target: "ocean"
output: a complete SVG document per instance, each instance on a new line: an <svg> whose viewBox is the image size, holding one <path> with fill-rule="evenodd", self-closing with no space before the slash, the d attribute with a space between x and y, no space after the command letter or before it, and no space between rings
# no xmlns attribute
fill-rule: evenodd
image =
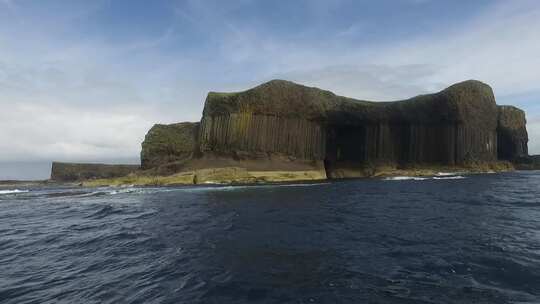
<svg viewBox="0 0 540 304"><path fill-rule="evenodd" d="M201 186L158 188L80 188L58 187L0 189L0 303L389 303L540 303L540 172L515 172L511 173L459 176L442 175L435 178L365 179L284 185L230 186Z"/></svg>

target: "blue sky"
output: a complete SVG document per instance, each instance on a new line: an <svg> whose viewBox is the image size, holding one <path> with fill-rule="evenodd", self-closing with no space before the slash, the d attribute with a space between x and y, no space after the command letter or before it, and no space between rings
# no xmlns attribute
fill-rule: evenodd
<svg viewBox="0 0 540 304"><path fill-rule="evenodd" d="M339 94L363 99L392 100L435 91L462 80L479 79L493 86L499 104L513 104L524 108L528 113L531 152L540 153L540 4L536 1L453 1L419 0L355 1L339 0L263 1L249 0L227 1L141 1L135 0L53 1L0 0L0 151L0 162L65 160L70 161L136 160L145 134L152 124L199 120L206 92L242 90L271 79L282 78L327 89Z"/></svg>

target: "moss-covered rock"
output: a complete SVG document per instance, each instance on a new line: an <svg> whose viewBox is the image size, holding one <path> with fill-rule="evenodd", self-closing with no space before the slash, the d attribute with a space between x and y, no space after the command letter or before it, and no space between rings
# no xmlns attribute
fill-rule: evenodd
<svg viewBox="0 0 540 304"><path fill-rule="evenodd" d="M118 186L164 186L183 185L206 184L247 184L273 182L312 181L322 180L326 179L325 170L319 170L281 171L251 171L241 167L222 167L218 168L209 168L183 172L170 175L160 175L150 174L143 172L115 178L106 178L87 180L82 183L85 187Z"/></svg>
<svg viewBox="0 0 540 304"><path fill-rule="evenodd" d="M165 176L141 174L130 174L126 176L111 178L103 178L83 181L82 185L86 187L97 187L110 186L114 187L121 186L164 186L187 185L194 184L194 172L183 172L181 173Z"/></svg>
<svg viewBox="0 0 540 304"><path fill-rule="evenodd" d="M199 123L184 122L169 125L155 124L146 135L142 144L141 159L141 165L143 169L147 169L170 163L188 160L196 153L198 149L197 142Z"/></svg>
<svg viewBox="0 0 540 304"><path fill-rule="evenodd" d="M417 96L406 100L386 102L377 102L355 99L336 95L332 92L302 85L282 80L273 80L243 92L231 93L222 93L210 92L207 97L202 117L226 116L235 113L303 119L324 122L331 124L356 124L368 122L393 121L406 121L424 123L461 122L466 123L472 120L485 119L491 123L486 127L495 127L497 112L494 95L491 87L484 83L474 80L470 80L455 84L438 93ZM490 114L485 117L479 114Z"/></svg>

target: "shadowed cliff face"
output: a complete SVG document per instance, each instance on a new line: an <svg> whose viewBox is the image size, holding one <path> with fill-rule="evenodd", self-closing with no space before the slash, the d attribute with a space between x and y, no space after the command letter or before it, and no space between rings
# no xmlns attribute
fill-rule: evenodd
<svg viewBox="0 0 540 304"><path fill-rule="evenodd" d="M370 102L338 96L333 93L288 82L275 80L241 93L210 93L207 98L201 123L200 147L202 152L222 152L238 150L245 152L285 153L298 158L324 160L330 166L343 162L369 163L380 162L403 163L438 163L451 165L471 161L491 161L497 159L497 139L498 111L492 90L489 86L477 81L468 81L454 85L436 94L424 95L406 100L393 102Z"/></svg>
<svg viewBox="0 0 540 304"><path fill-rule="evenodd" d="M499 158L512 161L528 156L528 136L526 128L526 121L525 112L513 106L500 106L498 113L498 152Z"/></svg>

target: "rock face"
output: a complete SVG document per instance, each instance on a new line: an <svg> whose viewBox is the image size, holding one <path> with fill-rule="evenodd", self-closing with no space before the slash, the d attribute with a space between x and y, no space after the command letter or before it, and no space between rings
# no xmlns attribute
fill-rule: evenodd
<svg viewBox="0 0 540 304"><path fill-rule="evenodd" d="M500 106L498 116L498 154L500 159L512 161L528 156L528 136L526 126L526 121L525 112L513 106Z"/></svg>
<svg viewBox="0 0 540 304"><path fill-rule="evenodd" d="M497 119L498 111L491 87L477 81L468 81L457 84L437 94L425 95L398 102L369 102L337 96L330 92L307 87L284 81L273 81L241 93L228 94L210 93L206 102L201 123L200 144L202 152L220 152L241 151L245 153L283 153L297 158L324 160L330 167L343 163L363 163L384 162L407 163L440 163L452 165L474 160L490 161L497 159Z"/></svg>
<svg viewBox="0 0 540 304"><path fill-rule="evenodd" d="M141 159L141 165L143 169L147 169L170 163L188 160L192 158L198 149L197 140L198 137L199 123L194 123L185 122L167 125L158 124L154 125L146 135L142 144Z"/></svg>
<svg viewBox="0 0 540 304"><path fill-rule="evenodd" d="M137 171L140 167L137 165L117 165L97 164L75 163L71 163L53 162L52 165L51 176L51 180L67 182L103 178L112 178L124 176Z"/></svg>
<svg viewBox="0 0 540 304"><path fill-rule="evenodd" d="M274 80L251 89L236 93L208 93L200 123L182 123L153 126L142 143L141 164L147 175L168 175L180 172L193 172L193 180L207 181L216 179L244 181L249 180L269 180L273 181L353 177L374 174L374 168L397 168L420 165L462 166L468 164L490 164L500 159L513 161L527 157L527 135L524 111L508 106L497 106L492 89L482 82L471 80L455 84L435 94L422 95L401 101L387 102L373 102L338 96L330 92L281 80ZM55 163L53 167L53 179L67 180L128 174L133 168L108 167L99 165L70 165Z"/></svg>
<svg viewBox="0 0 540 304"><path fill-rule="evenodd" d="M514 107L497 107L492 89L482 82L471 80L456 84L438 93L419 96L405 100L392 102L373 102L338 96L330 92L281 80L274 80L243 92L235 93L208 93L200 125L185 123L167 126L157 125L147 134L141 156L144 169L181 160L185 163L177 170L219 167L221 163L232 166L256 170L266 166L268 170L284 170L297 164L302 164L302 170L319 170L323 165L329 177L343 177L342 169L363 168L379 164L435 164L451 166L477 162L491 162L500 159L508 160L527 154L527 136L524 112Z"/></svg>

